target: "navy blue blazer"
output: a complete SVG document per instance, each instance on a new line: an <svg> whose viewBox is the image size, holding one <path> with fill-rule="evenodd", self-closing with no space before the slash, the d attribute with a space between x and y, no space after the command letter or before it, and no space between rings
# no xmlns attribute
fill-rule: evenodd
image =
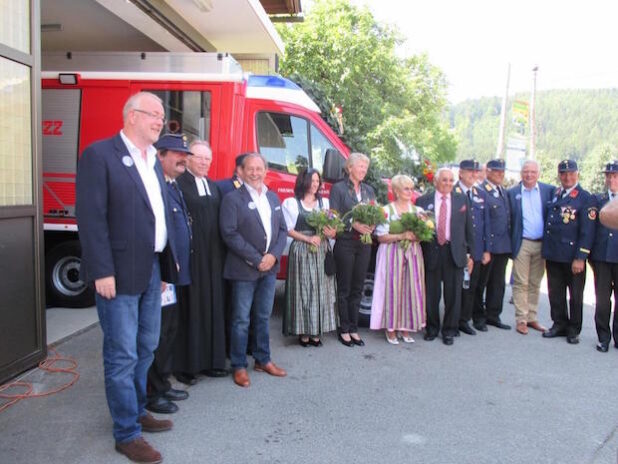
<svg viewBox="0 0 618 464"><path fill-rule="evenodd" d="M155 219L143 182L121 137L117 136L96 142L85 149L79 161L76 182L76 214L82 251L80 275L84 282L90 283L99 278L115 276L117 294L138 295L146 290L151 278L154 255ZM176 283L177 276L174 234L166 185L161 167L157 159L155 166L164 204L168 241L164 252L160 255L162 280Z"/></svg>
<svg viewBox="0 0 618 464"><path fill-rule="evenodd" d="M510 254L512 250L511 239L511 219L510 206L505 189L502 189L505 195L500 195L499 191L495 188L486 180L481 185L479 188L485 191L489 210L490 226L490 230L487 247L489 252L493 254Z"/></svg>
<svg viewBox="0 0 618 464"><path fill-rule="evenodd" d="M474 242L473 235L472 218L466 195L452 191L451 196L450 248L453 261L458 268L462 268L467 265L467 253L474 257ZM429 270L434 270L438 267L439 247L436 234L431 242L421 242L426 268ZM423 195L416 200L416 205L434 214L435 214L434 195L435 191L431 191ZM436 216L435 221L437 230L438 219Z"/></svg>
<svg viewBox="0 0 618 464"><path fill-rule="evenodd" d="M472 224L473 230L474 244L472 257L475 262L481 261L484 252L488 252L487 238L490 234L490 230L489 209L487 205L486 195L484 191L474 185L470 189L471 195L468 200L468 204L471 209ZM463 189L459 181L454 188L454 192L468 196L463 193Z"/></svg>
<svg viewBox="0 0 618 464"><path fill-rule="evenodd" d="M239 188L243 183L238 179L236 175L232 176L234 177L219 180L215 182L219 188L221 192L222 196L224 196Z"/></svg>
<svg viewBox="0 0 618 464"><path fill-rule="evenodd" d="M588 258L593 244L595 232L595 224L597 215L595 198L578 184L565 198L561 198L562 188L557 188L547 206L547 215L545 223L542 254L545 259L556 262L567 263L572 262L575 258L584 260Z"/></svg>
<svg viewBox="0 0 618 464"><path fill-rule="evenodd" d="M287 230L280 202L276 194L269 190L265 193L271 207L271 224L272 236L268 252L276 257L277 262L268 273L260 272L257 268L265 253L266 243L266 235L260 216L246 187L243 185L238 189L229 193L223 197L220 212L220 228L222 237L228 248L224 269L224 278L231 280L256 280L269 273L277 273L279 269L280 258L285 248L287 240Z"/></svg>
<svg viewBox="0 0 618 464"><path fill-rule="evenodd" d="M590 257L591 261L596 261L612 263L618 263L618 230L609 228L601 224L598 218L598 211L609 202L609 196L607 192L595 196L597 210L592 214L595 216L596 224L596 230L594 242Z"/></svg>
<svg viewBox="0 0 618 464"><path fill-rule="evenodd" d="M176 285L191 285L191 277L190 258L192 250L192 232L191 223L183 196L177 183L167 182L167 188L175 239L175 246L178 258L179 267Z"/></svg>
<svg viewBox="0 0 618 464"><path fill-rule="evenodd" d="M522 205L521 190L522 182L514 186L507 191L507 195L510 203L511 217L511 229L512 257L515 259L520 249L523 237L523 228ZM550 203L555 187L538 181L541 200L542 214L543 223L545 222L547 211L547 205Z"/></svg>

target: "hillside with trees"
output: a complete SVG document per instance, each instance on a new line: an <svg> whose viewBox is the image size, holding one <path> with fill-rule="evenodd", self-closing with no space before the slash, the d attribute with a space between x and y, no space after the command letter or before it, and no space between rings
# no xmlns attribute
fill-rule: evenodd
<svg viewBox="0 0 618 464"><path fill-rule="evenodd" d="M581 181L584 186L594 191L602 190L603 178L600 171L608 161L618 157L618 89L602 89L598 90L557 90L537 92L536 105L536 153L543 169L542 178L555 184L557 162L568 157L577 160L579 164ZM495 156L500 119L501 99L496 97L470 100L452 106L449 114L451 126L458 143L457 160L474 157L484 162ZM513 101L518 100L529 101L530 94L518 94L511 98L507 110L507 133L513 133L517 130L511 119Z"/></svg>

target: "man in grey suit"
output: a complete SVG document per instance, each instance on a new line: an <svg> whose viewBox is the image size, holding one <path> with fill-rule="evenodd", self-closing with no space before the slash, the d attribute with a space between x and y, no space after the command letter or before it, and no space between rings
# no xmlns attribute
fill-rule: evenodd
<svg viewBox="0 0 618 464"><path fill-rule="evenodd" d="M440 330L439 306L443 284L444 304L445 308L442 329L443 344L453 345L453 337L457 335L460 316L463 278L463 270L466 265L471 273L473 266L473 227L471 214L466 195L453 192L454 180L453 172L447 168L439 168L434 179L435 190L425 194L416 200L416 205L435 214L436 224L436 235L431 242L423 242L422 246L425 265L425 281L427 297L427 325L424 339L430 341L436 338Z"/></svg>
<svg viewBox="0 0 618 464"><path fill-rule="evenodd" d="M251 384L248 375L246 354L250 321L254 322L254 336L255 340L252 352L255 362L255 370L275 376L283 377L287 373L271 361L269 342L269 321L274 300L276 277L281 255L286 245L287 229L278 197L264 185L267 162L260 153L249 153L243 160L242 167L245 183L238 189L223 197L220 213L220 224L221 234L228 248L228 252L224 268L224 277L232 282L232 313L230 345L231 366L234 372L234 382L241 387L247 387Z"/></svg>

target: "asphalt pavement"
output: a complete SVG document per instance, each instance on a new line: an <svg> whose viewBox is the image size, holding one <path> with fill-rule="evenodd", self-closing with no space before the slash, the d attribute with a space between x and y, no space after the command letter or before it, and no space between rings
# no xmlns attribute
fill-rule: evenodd
<svg viewBox="0 0 618 464"><path fill-rule="evenodd" d="M580 345L568 345L564 338L548 340L533 330L526 336L492 327L474 337L463 334L449 348L438 339L428 343L417 334L415 344L388 345L382 332L360 331L367 346L348 348L338 343L334 334L327 335L321 348L299 346L295 338L282 337L280 311L276 310L271 323L272 360L288 370L287 378L276 378L250 370L252 386L245 390L234 385L230 377L219 379L202 377L199 383L189 388L190 399L178 403L180 411L173 415L174 430L145 437L163 453L165 463L454 463L567 463L614 464L618 462L618 350L611 346L608 354L597 353L592 307L586 304ZM0 414L0 463L124 463L128 460L114 451L111 421L105 400L101 355L101 331L98 325L65 340L57 348L60 353L77 359L81 378L72 388L51 397L23 400ZM33 370L24 376L38 391L58 385L62 378ZM550 325L547 295L541 295L540 322ZM514 324L513 309L506 295L503 322Z"/></svg>

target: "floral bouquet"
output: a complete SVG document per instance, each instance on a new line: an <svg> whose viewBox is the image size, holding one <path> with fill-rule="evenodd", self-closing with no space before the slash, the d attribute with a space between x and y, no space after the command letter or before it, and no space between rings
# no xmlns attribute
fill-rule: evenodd
<svg viewBox="0 0 618 464"><path fill-rule="evenodd" d="M343 220L347 219L348 215L351 216L352 222L355 221L370 226L376 226L385 223L387 216L382 207L372 200L370 203L360 203L354 206L349 212L344 215ZM365 244L369 244L372 243L371 234L361 234L361 242Z"/></svg>
<svg viewBox="0 0 618 464"><path fill-rule="evenodd" d="M391 221L389 225L389 233L394 234L399 234L408 231L412 232L416 236L419 241L431 241L435 233L435 225L433 219L429 213L424 211L416 213L408 212L402 214L399 220ZM410 240L400 240L400 246L406 251L410 245Z"/></svg>
<svg viewBox="0 0 618 464"><path fill-rule="evenodd" d="M331 209L327 210L322 209L311 211L305 218L307 224L314 228L319 236L323 239L325 238L324 231L325 226L335 229L337 234L338 233L342 232L344 228L344 224L339 214L336 210ZM317 252L317 248L315 245L311 245L310 250L313 252Z"/></svg>

